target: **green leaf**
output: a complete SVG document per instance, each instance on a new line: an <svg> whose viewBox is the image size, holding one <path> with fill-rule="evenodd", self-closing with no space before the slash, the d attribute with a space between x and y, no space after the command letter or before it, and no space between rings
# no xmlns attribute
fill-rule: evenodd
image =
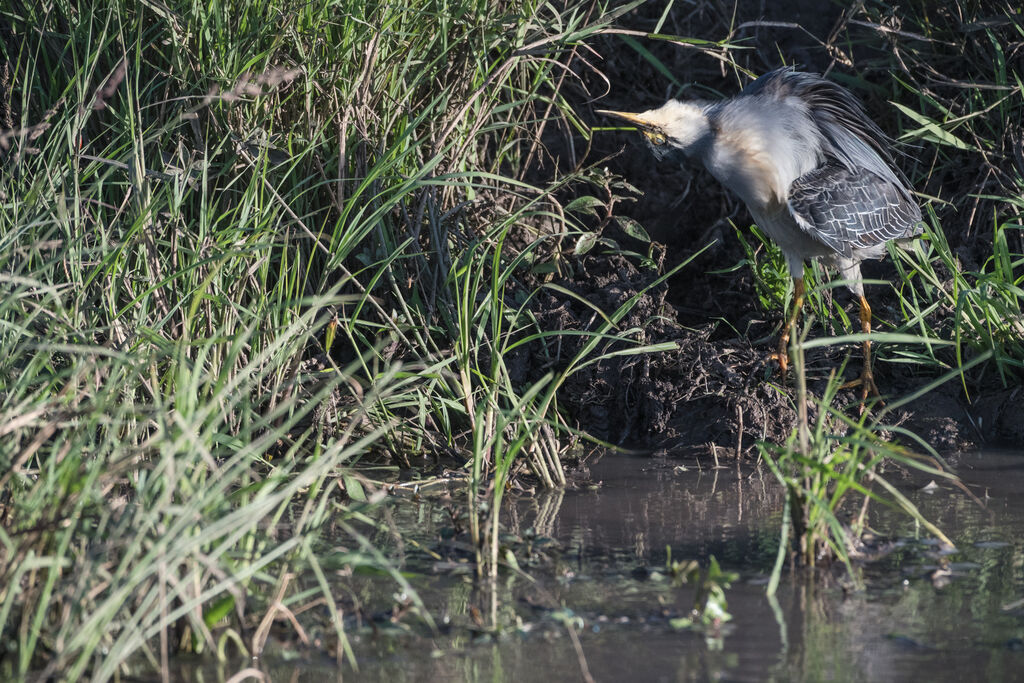
<svg viewBox="0 0 1024 683"><path fill-rule="evenodd" d="M664 77L680 89L683 85L674 74L661 60L648 50L638 41L633 37L626 35L621 35L620 39L639 54L655 69Z"/></svg>
<svg viewBox="0 0 1024 683"><path fill-rule="evenodd" d="M679 618L674 618L669 620L669 623L672 628L676 630L686 630L691 628L695 625L693 619L685 617L681 617Z"/></svg>
<svg viewBox="0 0 1024 683"><path fill-rule="evenodd" d="M511 549L506 548L504 551L503 558L504 562L510 567L516 570L520 570L520 567L514 553Z"/></svg>
<svg viewBox="0 0 1024 683"><path fill-rule="evenodd" d="M583 255L590 251L596 244L598 240L598 235L595 233L588 232L581 235L577 240L574 250L576 255L579 256Z"/></svg>
<svg viewBox="0 0 1024 683"><path fill-rule="evenodd" d="M367 499L365 492L360 482L356 477L349 475L345 475L343 478L345 488L348 495L353 501L365 502Z"/></svg>
<svg viewBox="0 0 1024 683"><path fill-rule="evenodd" d="M558 271L558 265L552 261L538 264L531 269L532 274L543 274L554 273Z"/></svg>
<svg viewBox="0 0 1024 683"><path fill-rule="evenodd" d="M224 617L228 614L235 604L235 600L233 595L229 593L216 600L203 614L203 621L208 628L211 628Z"/></svg>
<svg viewBox="0 0 1024 683"><path fill-rule="evenodd" d="M571 201L565 208L565 212L574 212L585 213L596 217L599 215L596 209L598 207L604 208L606 203L595 197L587 195L579 197Z"/></svg>
<svg viewBox="0 0 1024 683"><path fill-rule="evenodd" d="M910 139L925 138L941 144L945 144L962 150L977 151L976 148L940 127L937 123L925 116L899 103L893 102L891 103L907 116L916 122L923 125L922 127L903 134L900 139Z"/></svg>
<svg viewBox="0 0 1024 683"><path fill-rule="evenodd" d="M627 216L616 216L616 220L622 229L629 235L641 241L649 243L651 239L649 235L639 222Z"/></svg>

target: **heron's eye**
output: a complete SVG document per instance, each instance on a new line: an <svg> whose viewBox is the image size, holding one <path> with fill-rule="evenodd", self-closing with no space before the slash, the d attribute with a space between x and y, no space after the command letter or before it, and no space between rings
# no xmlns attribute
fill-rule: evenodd
<svg viewBox="0 0 1024 683"><path fill-rule="evenodd" d="M657 132L646 132L645 135L649 142L656 146L664 145L667 141L666 137L662 134Z"/></svg>

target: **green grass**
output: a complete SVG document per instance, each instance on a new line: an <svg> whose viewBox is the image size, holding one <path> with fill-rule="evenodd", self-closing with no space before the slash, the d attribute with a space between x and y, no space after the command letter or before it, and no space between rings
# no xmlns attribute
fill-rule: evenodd
<svg viewBox="0 0 1024 683"><path fill-rule="evenodd" d="M649 49L654 43L709 50L738 75L746 52L723 33L710 43L660 34L615 36L628 5L484 1L388 3L278 0L203 3L58 2L0 10L12 33L1 43L13 120L0 122L0 542L0 677L149 675L177 652L259 654L261 628L296 573L313 579L288 600L327 605L334 654L351 657L327 566L386 571L414 597L414 591L358 528L383 493L352 467L363 458L386 458L414 474L437 456L452 459L467 473L466 500L479 574L494 577L501 564L498 540L502 498L513 478L529 476L541 486L564 485L564 454L583 434L560 408L560 392L572 374L609 358L673 349L621 324L640 294L611 311L596 310L593 331L544 329L533 307L541 292L594 307L552 279L597 245L653 269L655 249L641 227L613 210L629 188L586 156L589 120L565 94L597 40L619 40L663 75L673 71ZM903 52L913 69L891 83L893 120L882 126L933 151L913 169L915 185L936 199L931 242L897 261L896 295L904 319L892 322L883 362L914 362L939 380L957 378L970 393L994 377L1009 385L1022 377L1021 177L1009 163L1024 107L1008 45L1021 30L1012 21L960 39L953 20L921 4L913 21L936 36ZM828 544L838 501L850 492L875 496L863 482L884 458L914 460L880 438L881 425L853 420L825 399L808 448L771 451L784 482L808 482L804 524ZM975 229L991 237L991 255L964 269L937 227L959 219L942 209L971 201ZM938 93L918 80L939 52L943 60L965 56L997 89L950 87ZM748 250L758 292L767 307L785 294L784 269ZM949 173L983 168L993 158L999 173L969 191L950 194ZM812 296L811 309L841 333L851 331L844 311ZM600 231L614 220L649 253L630 253ZM525 376L509 364L518 352L548 359L544 372ZM324 551L316 541L327 525L345 534L344 550Z"/></svg>
<svg viewBox="0 0 1024 683"><path fill-rule="evenodd" d="M101 679L163 663L174 652L258 651L260 643L243 641L289 573L312 573L332 616L339 656L347 649L341 618L313 542L327 521L352 533L351 551L333 562L389 568L386 560L347 523L379 496L349 473L354 461L372 454L414 468L429 454L468 459L470 507L489 496L491 515L473 514L481 571L495 571L500 498L515 464L547 486L564 484L561 456L574 432L557 411L556 391L567 375L613 340L642 353L636 333L605 328L573 363L525 386L511 378L503 357L517 345L550 343L555 333L538 327L522 275L557 269L561 242L580 230L561 210L554 193L581 181L586 168L531 185L527 172L546 151L537 143L543 126L582 127L558 89L577 44L615 18L600 7L466 1L457 5L312 2L161 4L114 1L2 12L19 39L5 44L15 122L3 138L4 173L0 178L0 380L0 426L6 446L0 451L0 663L4 677L35 671ZM540 234L533 227L544 217L557 219L557 229ZM293 530L283 542L274 530L279 522Z"/></svg>

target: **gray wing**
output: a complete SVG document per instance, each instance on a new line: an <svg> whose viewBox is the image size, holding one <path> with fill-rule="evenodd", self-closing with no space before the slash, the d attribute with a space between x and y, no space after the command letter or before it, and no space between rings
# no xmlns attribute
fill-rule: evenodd
<svg viewBox="0 0 1024 683"><path fill-rule="evenodd" d="M908 238L920 233L921 212L916 203L909 199L904 189L862 168L855 172L838 163L827 163L799 177L789 188L788 207L800 228L810 236L847 258L853 257L853 251L880 247L890 240Z"/></svg>

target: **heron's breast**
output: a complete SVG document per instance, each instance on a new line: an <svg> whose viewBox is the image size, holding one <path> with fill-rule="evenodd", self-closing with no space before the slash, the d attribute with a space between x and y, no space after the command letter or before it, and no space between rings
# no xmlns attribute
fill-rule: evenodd
<svg viewBox="0 0 1024 683"><path fill-rule="evenodd" d="M721 131L717 137L716 143L710 151L706 164L710 172L724 185L738 195L752 211L762 211L784 204L788 185L783 186L778 170L764 144L755 136L745 132Z"/></svg>
<svg viewBox="0 0 1024 683"><path fill-rule="evenodd" d="M817 131L804 109L792 104L763 98L740 98L724 108L716 118L716 138L708 158L708 169L725 184L740 195L751 209L775 209L785 205L790 187L797 178L816 167L821 162L821 142Z"/></svg>

